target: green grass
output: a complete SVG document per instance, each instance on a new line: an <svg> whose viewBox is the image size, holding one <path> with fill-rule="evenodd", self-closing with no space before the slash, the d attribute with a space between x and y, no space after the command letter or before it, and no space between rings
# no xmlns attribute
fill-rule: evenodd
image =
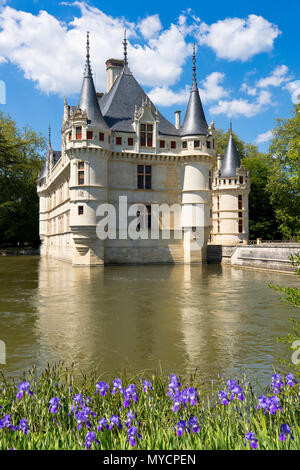
<svg viewBox="0 0 300 470"><path fill-rule="evenodd" d="M75 378L72 371L60 365L46 368L38 377L33 370L25 377L29 381L33 396L26 394L20 399L16 398L18 390L17 383L0 376L0 420L10 414L12 425L18 426L21 419L27 419L29 430L26 436L22 430L14 430L0 427L0 451L13 448L17 450L55 450L64 449L77 450L85 448L85 436L90 431L96 432L99 443L92 443L92 449L105 450L124 450L132 448L127 441L126 415L130 409L136 413L139 424L131 423L137 426L142 438L137 440L136 449L158 450L229 449L241 450L250 448L244 446L246 432L253 431L258 441L258 449L298 449L300 432L299 419L300 413L299 384L292 387L284 386L279 395L282 411L277 411L274 415L257 408L258 400L245 376L239 383L243 388L245 400L241 401L236 397L225 406L219 403L218 392L227 388L222 378L206 385L200 384L196 376L191 377L182 383L181 389L192 386L198 390L199 402L194 406L188 404L186 410L182 405L178 413L172 410L173 403L167 394L169 379L159 375L146 378L152 382L154 388L144 393L140 377L123 377L123 388L134 382L139 399L135 404L132 400L129 408L124 408L123 403L124 399L120 391L113 395L109 392L104 396L95 393L97 382L103 380L93 374ZM90 417L90 430L84 424L81 429L77 430L77 422L71 409L74 395L82 393L84 399L90 398L88 405L96 415ZM198 433L185 432L180 438L174 428L180 419L187 420L192 416L198 417L200 429ZM99 418L105 417L109 421L112 415L118 415L123 426L122 430L97 430ZM279 441L280 427L284 423L290 426L294 440L288 435L285 441ZM55 415L49 411L49 400L54 397L59 397L61 406ZM275 395L266 389L266 396Z"/></svg>

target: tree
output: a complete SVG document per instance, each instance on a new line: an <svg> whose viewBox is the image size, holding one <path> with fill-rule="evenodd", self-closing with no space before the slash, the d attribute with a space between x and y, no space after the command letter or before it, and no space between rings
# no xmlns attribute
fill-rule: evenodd
<svg viewBox="0 0 300 470"><path fill-rule="evenodd" d="M271 173L268 178L267 190L270 196L271 202L275 209L275 212L281 233L287 239L300 239L300 103L294 106L293 116L288 119L276 119L277 124L273 132L273 138L269 150L269 155L272 162Z"/></svg>
<svg viewBox="0 0 300 470"><path fill-rule="evenodd" d="M46 146L44 138L29 128L25 128L22 130L17 129L16 123L8 116L0 112L0 243L31 243L36 244L39 242L38 227L38 198L36 190L36 181L43 165L40 155L44 153Z"/></svg>
<svg viewBox="0 0 300 470"><path fill-rule="evenodd" d="M250 239L262 238L268 240L281 238L276 217L275 210L271 202L270 195L266 189L270 175L272 170L271 163L269 156L261 152L259 152L257 146L243 141L234 133L232 133L238 152L242 161L242 165L249 171L250 175L251 189L249 197L249 229ZM217 132L217 153L224 154L228 142L229 130L225 133L220 128Z"/></svg>

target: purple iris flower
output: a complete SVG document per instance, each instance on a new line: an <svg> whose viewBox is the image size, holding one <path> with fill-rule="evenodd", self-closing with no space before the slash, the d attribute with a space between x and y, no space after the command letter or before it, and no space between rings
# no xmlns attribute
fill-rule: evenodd
<svg viewBox="0 0 300 470"><path fill-rule="evenodd" d="M90 450L93 442L94 442L99 445L100 445L100 443L98 439L96 437L96 433L94 432L90 432L86 434L85 442L85 446L87 450Z"/></svg>
<svg viewBox="0 0 300 470"><path fill-rule="evenodd" d="M169 389L168 396L173 397L175 393L179 390L181 385L176 375L174 374L170 376L170 381L168 385Z"/></svg>
<svg viewBox="0 0 300 470"><path fill-rule="evenodd" d="M221 402L224 406L227 406L229 402L229 400L228 395L226 391L223 390L219 392L219 398Z"/></svg>
<svg viewBox="0 0 300 470"><path fill-rule="evenodd" d="M285 378L286 384L287 385L290 387L293 387L296 383L297 385L297 381L295 379L293 374L292 373L288 373Z"/></svg>
<svg viewBox="0 0 300 470"><path fill-rule="evenodd" d="M187 422L184 420L180 420L177 424L177 434L180 438L184 432L190 432Z"/></svg>
<svg viewBox="0 0 300 470"><path fill-rule="evenodd" d="M153 387L151 382L147 380L145 380L142 382L143 388L143 392L147 392L149 390L147 389L152 390L153 390Z"/></svg>
<svg viewBox="0 0 300 470"><path fill-rule="evenodd" d="M283 386L282 378L280 374L274 374L271 381L270 388L272 389L273 393L278 394L280 393Z"/></svg>
<svg viewBox="0 0 300 470"><path fill-rule="evenodd" d="M24 435L27 435L30 428L29 427L27 420L23 419L22 418L19 425L19 429L23 431Z"/></svg>
<svg viewBox="0 0 300 470"><path fill-rule="evenodd" d="M90 429L92 425L91 426L90 420L90 416L96 417L96 413L92 412L90 408L85 406L83 406L81 410L82 411L75 411L74 415L77 422L77 429L80 430L82 426L82 425L86 425L87 428Z"/></svg>
<svg viewBox="0 0 300 470"><path fill-rule="evenodd" d="M113 381L113 389L111 393L114 394L118 391L120 391L122 394L124 391L122 387L122 383L121 379L117 378Z"/></svg>
<svg viewBox="0 0 300 470"><path fill-rule="evenodd" d="M190 430L194 432L194 433L198 433L200 430L200 428L198 420L195 416L191 416L189 419L188 423Z"/></svg>
<svg viewBox="0 0 300 470"><path fill-rule="evenodd" d="M285 441L288 435L290 435L291 439L294 440L294 438L292 434L291 435L291 430L289 426L286 424L282 424L280 428L280 433L279 437L280 441Z"/></svg>
<svg viewBox="0 0 300 470"><path fill-rule="evenodd" d="M99 426L98 427L98 431L102 431L100 430L104 429L108 430L109 428L108 423L105 417L101 418L98 422Z"/></svg>
<svg viewBox="0 0 300 470"><path fill-rule="evenodd" d="M33 393L30 389L30 383L28 382L23 382L19 384L18 387L17 399L21 399L26 393L29 395L33 395Z"/></svg>
<svg viewBox="0 0 300 470"><path fill-rule="evenodd" d="M54 397L49 400L49 406L48 410L52 412L53 414L57 413L59 408L63 408L62 407L60 404L60 399L58 397Z"/></svg>
<svg viewBox="0 0 300 470"><path fill-rule="evenodd" d="M252 431L251 431L246 434L245 435L245 441L244 446L246 446L248 441L250 443L250 447L253 449L257 449L258 447L258 440L255 436L254 432Z"/></svg>
<svg viewBox="0 0 300 470"><path fill-rule="evenodd" d="M137 427L133 426L129 428L127 432L128 432L128 434L127 443L128 441L133 448L136 444L136 438L142 439L141 433L140 435Z"/></svg>
<svg viewBox="0 0 300 470"><path fill-rule="evenodd" d="M122 425L120 420L118 416L114 415L113 415L110 420L109 430L111 430L115 427L116 427L121 430L122 429Z"/></svg>
<svg viewBox="0 0 300 470"><path fill-rule="evenodd" d="M96 384L96 395L99 392L101 396L105 396L106 395L109 390L110 392L109 385L107 383L102 381Z"/></svg>
<svg viewBox="0 0 300 470"><path fill-rule="evenodd" d="M273 415L275 415L277 411L283 411L280 405L280 400L278 396L272 396L267 398L265 395L261 395L263 396L258 397L258 404L257 409L261 409L260 408L264 409L264 413L265 415L267 411L268 412Z"/></svg>
<svg viewBox="0 0 300 470"><path fill-rule="evenodd" d="M136 403L139 399L139 398L136 391L136 387L134 384L130 384L125 390L123 394L124 398L123 406L126 408L130 406L130 403L131 399Z"/></svg>

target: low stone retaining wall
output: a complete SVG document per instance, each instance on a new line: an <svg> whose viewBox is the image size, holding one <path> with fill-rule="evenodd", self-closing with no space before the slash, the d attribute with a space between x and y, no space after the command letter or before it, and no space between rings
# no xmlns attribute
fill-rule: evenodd
<svg viewBox="0 0 300 470"><path fill-rule="evenodd" d="M208 263L226 263L235 266L239 266L249 268L271 270L285 272L291 272L295 271L295 267L291 264L290 257L292 255L294 256L298 253L300 253L300 244L271 244L252 245L225 246L215 245L208 245Z"/></svg>
<svg viewBox="0 0 300 470"><path fill-rule="evenodd" d="M29 256L38 255L40 254L40 249L38 248L35 249L31 248L30 249L24 248L16 249L18 248L8 248L4 249L0 249L0 256L20 256L25 255Z"/></svg>

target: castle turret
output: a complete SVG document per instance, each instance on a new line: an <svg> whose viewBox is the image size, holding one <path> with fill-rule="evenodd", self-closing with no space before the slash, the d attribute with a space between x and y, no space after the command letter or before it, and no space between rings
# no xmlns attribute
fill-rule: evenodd
<svg viewBox="0 0 300 470"><path fill-rule="evenodd" d="M241 165L241 161L233 138L231 125L230 124L229 137L224 157L218 155L218 169L215 171L213 181L213 221L212 242L215 244L227 245L239 243L249 238L248 198L250 190L250 185L249 174Z"/></svg>
<svg viewBox="0 0 300 470"><path fill-rule="evenodd" d="M184 230L184 259L186 263L197 262L205 262L206 258L206 247L211 227L210 209L211 205L211 184L210 186L212 167L215 161L214 138L214 134L213 129L209 130L205 117L198 89L196 77L196 62L195 47L194 45L193 60L193 82L189 101L183 125L181 131L181 135L185 138L182 143L182 150L184 165L184 171L182 195L182 226Z"/></svg>

